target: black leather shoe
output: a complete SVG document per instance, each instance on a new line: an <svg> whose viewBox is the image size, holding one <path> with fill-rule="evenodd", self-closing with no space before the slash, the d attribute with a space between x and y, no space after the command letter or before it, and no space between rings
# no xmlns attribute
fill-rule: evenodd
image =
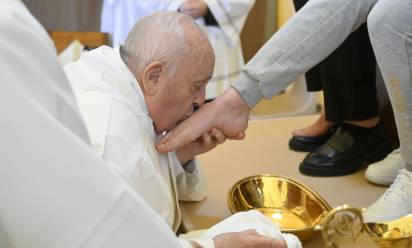
<svg viewBox="0 0 412 248"><path fill-rule="evenodd" d="M317 136L310 137L306 136L292 136L292 137L289 141L289 148L292 150L302 152L311 152L315 150L327 142L330 138L336 131L338 127L334 127L330 128L325 134Z"/></svg>
<svg viewBox="0 0 412 248"><path fill-rule="evenodd" d="M350 174L355 172L361 168L366 163L370 163L378 161L386 157L387 154L392 150L381 125L379 124L375 127L371 128L367 134L360 138L355 139L344 127L340 126L334 135L330 138L328 142L312 152L308 154L300 165L299 169L302 174L313 176L337 176Z"/></svg>

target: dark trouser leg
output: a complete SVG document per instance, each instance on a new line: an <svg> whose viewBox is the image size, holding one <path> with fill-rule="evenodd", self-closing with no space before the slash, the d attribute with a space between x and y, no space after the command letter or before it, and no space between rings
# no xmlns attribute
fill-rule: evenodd
<svg viewBox="0 0 412 248"><path fill-rule="evenodd" d="M306 83L307 85L307 89L309 92L318 91L322 90L322 72L321 63L315 66L307 72L305 74ZM308 0L293 0L296 11L300 9L305 5Z"/></svg>

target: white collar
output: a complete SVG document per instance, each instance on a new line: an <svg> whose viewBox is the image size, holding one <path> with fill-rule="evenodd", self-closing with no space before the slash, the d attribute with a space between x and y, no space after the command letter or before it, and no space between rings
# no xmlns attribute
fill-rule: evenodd
<svg viewBox="0 0 412 248"><path fill-rule="evenodd" d="M105 55L110 57L115 64L117 65L121 72L127 79L128 83L126 84L122 81L114 80L110 80L110 85L134 103L139 105L145 114L150 118L146 102L145 101L144 95L142 91L139 83L133 74L124 62L120 55L120 49L121 48L117 47L109 50L104 50ZM107 52L111 50L113 52Z"/></svg>
<svg viewBox="0 0 412 248"><path fill-rule="evenodd" d="M106 56L116 65L119 70L118 74L119 73L125 77L125 80L107 80L108 83L116 90L139 108L144 114L151 128L151 135L153 140L155 141L159 139L159 135L155 133L153 121L150 117L145 99L139 83L133 74L124 62L120 54L120 47L113 48L107 47L103 49L104 56ZM103 72L106 76L110 76L110 72Z"/></svg>

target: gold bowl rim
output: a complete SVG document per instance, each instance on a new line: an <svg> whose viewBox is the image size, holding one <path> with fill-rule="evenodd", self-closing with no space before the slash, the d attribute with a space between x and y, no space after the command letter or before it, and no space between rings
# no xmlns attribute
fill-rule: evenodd
<svg viewBox="0 0 412 248"><path fill-rule="evenodd" d="M364 228L367 234L376 239L381 240L389 240L387 241L396 240L400 240L410 238L412 237L412 234L401 237L391 237L389 238L385 237L385 238L380 235L376 233L371 230L370 225L374 225L372 224L379 225L389 225L395 222L399 222L403 220L401 219L412 218L412 214L408 214L404 216L403 217L393 220L380 223L374 222L366 222L362 225L364 225Z"/></svg>
<svg viewBox="0 0 412 248"><path fill-rule="evenodd" d="M238 211L233 210L235 209L231 201L231 197L234 193L234 192L238 185L242 184L244 182L254 178L261 178L266 177L277 178L285 180L291 182L304 189L314 196L325 208L326 212L323 214L326 214L332 210L332 208L326 201L319 193L308 186L307 185L296 180L283 175L267 174L259 174L250 176L247 177L239 180L234 184L233 185L229 191L228 190L227 200L229 207L230 212L233 214L240 211ZM284 231L289 232L307 231L305 230L313 229L318 223L316 223L311 226L299 228L280 228ZM319 219L322 220L322 218Z"/></svg>

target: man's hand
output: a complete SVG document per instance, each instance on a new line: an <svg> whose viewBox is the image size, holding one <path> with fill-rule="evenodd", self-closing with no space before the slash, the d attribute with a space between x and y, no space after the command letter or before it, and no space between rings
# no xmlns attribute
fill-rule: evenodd
<svg viewBox="0 0 412 248"><path fill-rule="evenodd" d="M287 243L283 240L275 239L266 237L258 234L255 230L245 230L247 231L220 234L213 239L216 248L234 248L232 247L241 248L287 248Z"/></svg>
<svg viewBox="0 0 412 248"><path fill-rule="evenodd" d="M205 16L207 12L207 4L202 0L185 0L179 7L179 11L184 14L191 16L194 20L195 19Z"/></svg>
<svg viewBox="0 0 412 248"><path fill-rule="evenodd" d="M214 148L219 144L225 143L226 138L223 133L219 129L214 128L209 132L204 134L198 138L194 141L176 150L176 154L181 164L185 164L192 159L197 155L207 152Z"/></svg>
<svg viewBox="0 0 412 248"><path fill-rule="evenodd" d="M163 153L172 151L189 143L196 140L199 137L213 128L219 129L228 139L243 139L245 135L244 131L246 130L248 123L249 108L246 103L234 88L230 88L222 95L218 97L213 101L203 106L190 117L181 123L162 138L157 145L157 149Z"/></svg>

